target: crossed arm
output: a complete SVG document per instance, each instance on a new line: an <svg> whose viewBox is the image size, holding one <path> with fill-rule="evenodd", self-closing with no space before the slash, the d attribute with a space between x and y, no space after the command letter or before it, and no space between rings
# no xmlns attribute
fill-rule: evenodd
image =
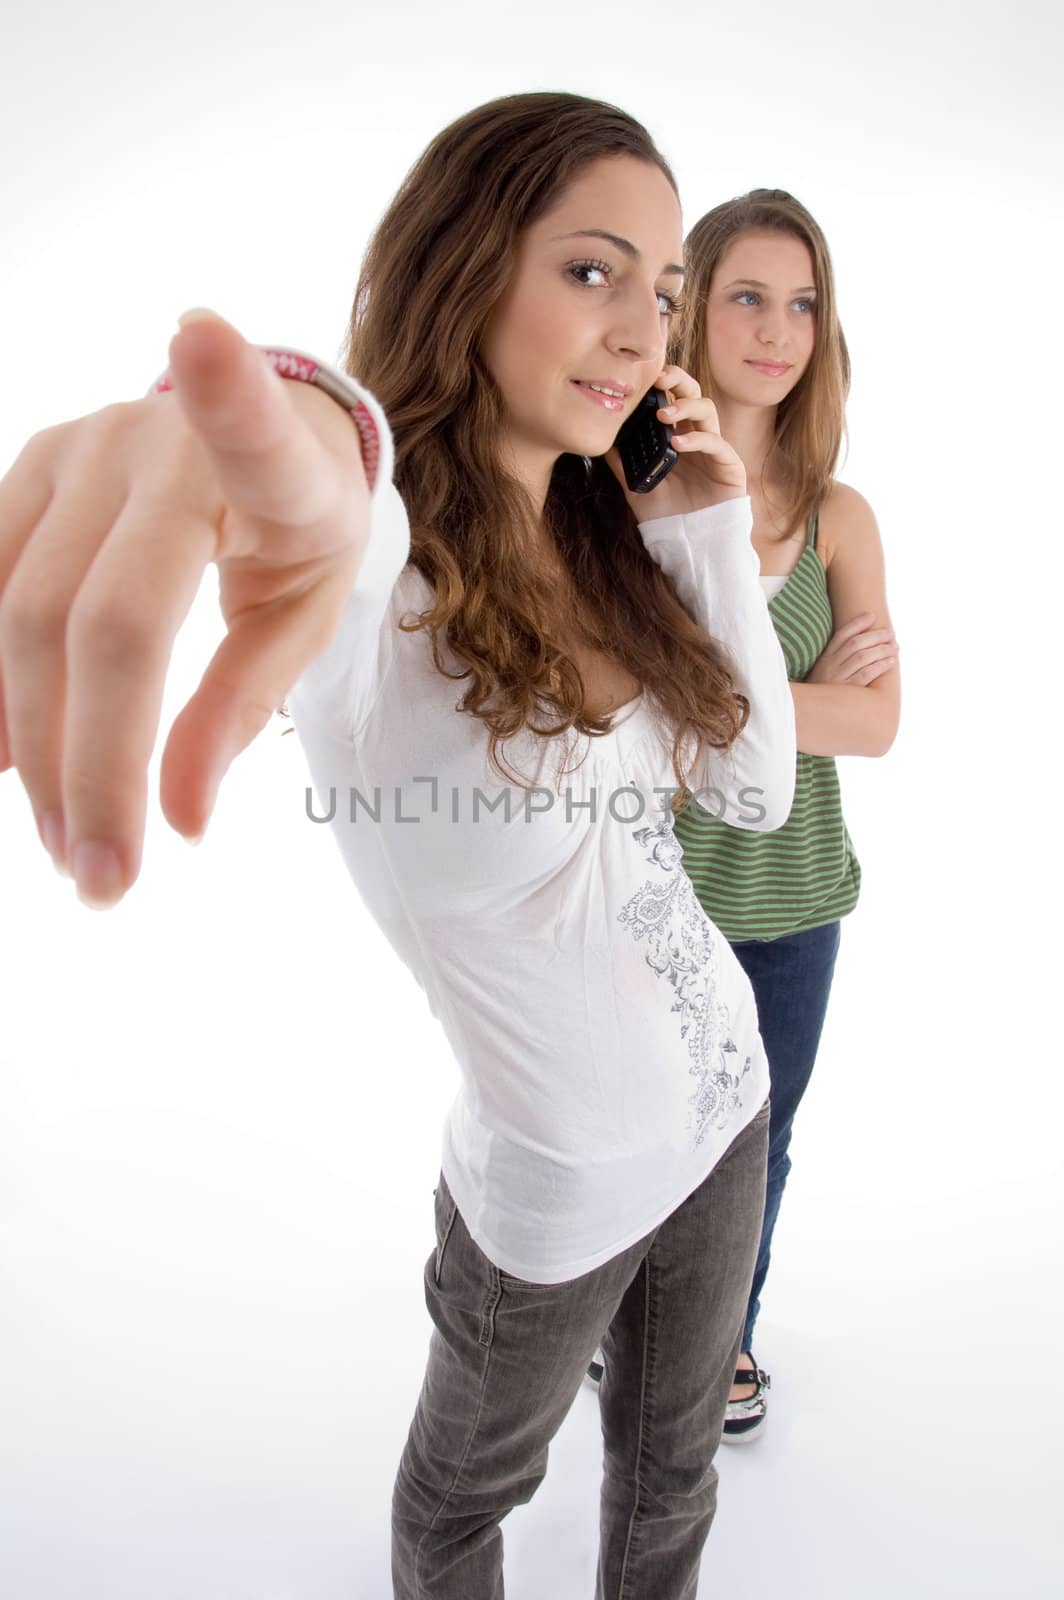
<svg viewBox="0 0 1064 1600"><path fill-rule="evenodd" d="M841 623L805 682L791 684L799 751L825 756L852 755L879 756L887 753L896 735L900 713L900 677L897 646L887 604L883 551L876 519L866 500L852 488L839 484L821 511L820 546L826 565L828 591L834 617Z"/></svg>

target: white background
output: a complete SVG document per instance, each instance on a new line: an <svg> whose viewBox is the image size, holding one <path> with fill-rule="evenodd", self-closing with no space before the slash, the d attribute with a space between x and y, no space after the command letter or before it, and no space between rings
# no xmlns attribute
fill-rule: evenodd
<svg viewBox="0 0 1064 1600"><path fill-rule="evenodd" d="M791 188L828 232L855 369L846 478L870 498L882 525L907 692L902 733L887 760L842 763L848 817L866 873L861 906L847 924L822 1057L801 1119L757 1353L775 1374L769 1429L755 1447L723 1454L721 1505L699 1592L730 1597L1048 1596L1059 1592L1060 1228L1055 1127L1061 1108L1056 982L1058 817L1061 282L1061 30L1050 4L895 4L859 21L851 4L481 4L195 3L113 0L103 8L45 2L5 18L0 140L0 455L5 465L35 428L145 390L185 305L212 304L249 334L335 355L367 234L412 160L446 121L498 93L554 86L613 99L646 121L675 165L689 218L756 184ZM116 913L90 914L48 865L14 774L0 780L0 1591L16 1600L370 1600L386 1594L390 1482L416 1395L428 1332L418 1277L430 1238L439 1131L455 1072L420 996L361 910L330 839L303 818L305 774L299 746L277 720L230 774L202 848L191 852L152 811L142 881ZM591 1595L599 1446L593 1395L579 1396L539 1498L506 1525L510 1600ZM178 642L164 727L191 690L219 633L211 578Z"/></svg>

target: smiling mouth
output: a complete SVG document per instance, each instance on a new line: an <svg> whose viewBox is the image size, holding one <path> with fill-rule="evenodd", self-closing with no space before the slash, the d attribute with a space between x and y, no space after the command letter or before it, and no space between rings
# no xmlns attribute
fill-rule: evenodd
<svg viewBox="0 0 1064 1600"><path fill-rule="evenodd" d="M581 380L572 380L574 386L586 394L606 410L615 412L623 409L627 396L632 392L630 386L616 386Z"/></svg>

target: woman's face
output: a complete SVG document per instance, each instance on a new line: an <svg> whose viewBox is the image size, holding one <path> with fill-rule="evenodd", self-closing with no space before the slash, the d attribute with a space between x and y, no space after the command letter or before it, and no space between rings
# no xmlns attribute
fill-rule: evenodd
<svg viewBox="0 0 1064 1600"><path fill-rule="evenodd" d="M816 293L812 257L805 243L793 235L772 231L749 231L738 235L723 253L713 272L707 303L707 352L714 397L743 405L777 406L799 381L812 356L816 330Z"/></svg>
<svg viewBox="0 0 1064 1600"><path fill-rule="evenodd" d="M520 237L513 279L488 323L481 355L504 397L504 452L525 481L543 488L560 453L600 456L611 447L620 426L662 370L671 310L682 286L682 230L679 203L671 185L656 165L621 155L593 162L567 187L551 209Z"/></svg>

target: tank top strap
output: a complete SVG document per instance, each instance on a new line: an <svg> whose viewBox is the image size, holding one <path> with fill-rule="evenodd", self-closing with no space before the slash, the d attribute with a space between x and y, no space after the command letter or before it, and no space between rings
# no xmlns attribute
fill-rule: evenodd
<svg viewBox="0 0 1064 1600"><path fill-rule="evenodd" d="M813 509L808 519L807 526L806 548L816 550L819 524L819 507Z"/></svg>

